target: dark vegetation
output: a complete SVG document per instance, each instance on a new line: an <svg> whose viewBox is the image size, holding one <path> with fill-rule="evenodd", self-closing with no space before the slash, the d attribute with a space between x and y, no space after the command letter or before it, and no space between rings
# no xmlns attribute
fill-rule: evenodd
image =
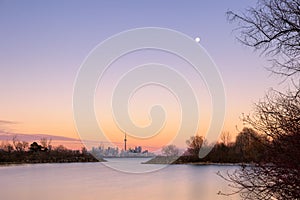
<svg viewBox="0 0 300 200"><path fill-rule="evenodd" d="M299 92L291 92L284 94L275 91L271 91L262 101L256 104L254 112L251 116L245 116L244 121L262 134L267 142L262 142L262 147L264 153L260 159L254 160L255 165L251 167L242 167L234 172L226 175L219 174L228 181L244 199L300 199L300 99ZM257 153L260 147L256 147Z"/></svg>
<svg viewBox="0 0 300 200"><path fill-rule="evenodd" d="M209 148L209 146L205 140L202 136L193 136L186 142L188 146L186 151L181 155L178 154L178 148L176 151L174 145L163 147L161 156L158 156L151 160L146 163L151 164L158 164L156 163L165 164L176 164L195 163L199 163L203 164L208 163L253 163L265 160L268 155L267 143L268 144L272 143L263 135L259 134L251 128L244 128L237 136L235 142L230 142L231 135L227 131L221 135L221 141L214 145L214 146L210 152L207 156L203 158L199 158L198 154L201 148ZM174 151L170 151L171 148Z"/></svg>
<svg viewBox="0 0 300 200"><path fill-rule="evenodd" d="M0 146L0 164L14 164L37 163L57 163L80 162L96 162L100 161L87 152L87 150L83 147L81 151L77 150L72 150L68 149L61 145L54 147L50 146L51 140L44 139L46 138L41 139L40 144L34 142L29 145L29 143L22 141L18 141L15 136L11 145L9 142L3 142Z"/></svg>
<svg viewBox="0 0 300 200"><path fill-rule="evenodd" d="M212 151L202 160L211 162L230 163L251 163L260 161L266 158L267 152L266 144L271 143L268 139L262 135L258 134L257 132L250 128L244 128L238 135L235 142L233 143L226 144L222 142L215 145Z"/></svg>
<svg viewBox="0 0 300 200"><path fill-rule="evenodd" d="M292 199L300 199L300 82L299 78L300 72L300 0L258 0L256 7L248 8L243 14L238 14L231 11L228 12L228 19L238 25L238 40L244 44L266 56L271 60L271 64L268 69L274 74L280 75L284 81L288 82L294 87L285 92L272 90L259 102L255 106L254 111L251 115L244 118L245 122L265 137L267 142L263 143L264 153L263 157L255 161L255 166L245 167L244 166L232 173L219 174L231 184L243 199L275 199L279 200Z"/></svg>

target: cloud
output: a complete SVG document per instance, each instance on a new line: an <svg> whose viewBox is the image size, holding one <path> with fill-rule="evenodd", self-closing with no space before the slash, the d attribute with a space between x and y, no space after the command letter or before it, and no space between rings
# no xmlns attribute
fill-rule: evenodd
<svg viewBox="0 0 300 200"><path fill-rule="evenodd" d="M16 124L19 122L5 120L0 120L0 125L7 125L12 124Z"/></svg>
<svg viewBox="0 0 300 200"><path fill-rule="evenodd" d="M60 136L51 135L45 134L24 134L15 132L11 130L11 126L17 124L18 124L18 122L6 120L0 120L0 140L7 140L12 138L13 136L17 136L19 140L29 141L34 140L38 140L42 138L50 138L54 140L69 141L77 141L78 139L71 138Z"/></svg>
<svg viewBox="0 0 300 200"><path fill-rule="evenodd" d="M13 134L12 126L16 124L17 124L19 123L15 121L3 120L0 119L0 133Z"/></svg>
<svg viewBox="0 0 300 200"><path fill-rule="evenodd" d="M13 133L1 133L0 131L0 140L11 140L16 135L18 140L27 141L38 141L42 138L46 138L54 140L65 141L81 141L78 139L61 136L52 135L46 134L31 134Z"/></svg>

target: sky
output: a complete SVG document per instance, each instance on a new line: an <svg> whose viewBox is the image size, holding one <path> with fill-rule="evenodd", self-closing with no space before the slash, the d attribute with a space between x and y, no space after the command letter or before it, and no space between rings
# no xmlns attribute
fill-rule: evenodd
<svg viewBox="0 0 300 200"><path fill-rule="evenodd" d="M250 113L254 103L264 96L269 88L281 89L286 86L279 83L278 77L273 76L265 69L269 64L266 58L239 43L235 38L236 34L233 30L236 26L228 22L226 18L226 11L231 10L240 13L256 2L248 0L208 1L141 1L136 0L124 1L19 1L6 1L0 0L0 90L1 94L0 103L0 120L9 122L0 124L0 129L9 132L27 134L47 134L75 138L79 138L74 121L72 106L73 89L80 66L94 47L113 35L129 29L145 27L159 27L171 29L181 32L192 38L201 37L200 43L217 65L223 80L226 93L226 114L223 129L235 135L244 127L240 119L242 113ZM158 88L148 86L145 93L139 93L130 100L129 107L134 123L140 126L145 126L151 122L146 109L159 100L171 114L171 121L166 123L163 131L160 136L141 141L131 138L131 145L160 146L171 143L175 136L174 131L180 122L178 116L178 104L168 102L174 102L174 96ZM116 76L121 75L125 65L129 66L133 65L135 60L150 62L152 58L157 61L173 65L184 73L189 73L183 68L184 64L179 61L174 63L172 56L159 52L142 51L121 60L113 68L112 72L103 83L109 93L112 88L110 81ZM122 142L123 133L114 125L111 117L102 117L110 111L101 102L106 93L99 91L100 85L95 94L95 112L109 141ZM207 130L211 106L203 80L194 81L192 72L188 77L196 89L196 95L204 99L200 105L202 113L201 118L202 122L198 130L199 135ZM187 132L176 144L184 146L185 138L190 136ZM105 139L98 137L99 141Z"/></svg>

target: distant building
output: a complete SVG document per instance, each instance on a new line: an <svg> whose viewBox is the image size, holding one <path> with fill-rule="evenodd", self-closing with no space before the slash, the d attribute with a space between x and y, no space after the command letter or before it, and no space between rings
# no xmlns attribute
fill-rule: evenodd
<svg viewBox="0 0 300 200"><path fill-rule="evenodd" d="M141 153L142 151L142 147L141 146L137 146L133 149L129 149L129 152L134 153Z"/></svg>
<svg viewBox="0 0 300 200"><path fill-rule="evenodd" d="M126 134L125 132L124 145L124 149L126 152L127 149L127 145L126 147L127 141Z"/></svg>

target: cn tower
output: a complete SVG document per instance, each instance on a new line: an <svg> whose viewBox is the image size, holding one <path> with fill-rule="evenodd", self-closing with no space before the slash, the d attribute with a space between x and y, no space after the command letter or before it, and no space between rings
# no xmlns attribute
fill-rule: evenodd
<svg viewBox="0 0 300 200"><path fill-rule="evenodd" d="M126 136L126 132L125 135L124 142L124 146L125 152L127 150L126 143L127 141Z"/></svg>

